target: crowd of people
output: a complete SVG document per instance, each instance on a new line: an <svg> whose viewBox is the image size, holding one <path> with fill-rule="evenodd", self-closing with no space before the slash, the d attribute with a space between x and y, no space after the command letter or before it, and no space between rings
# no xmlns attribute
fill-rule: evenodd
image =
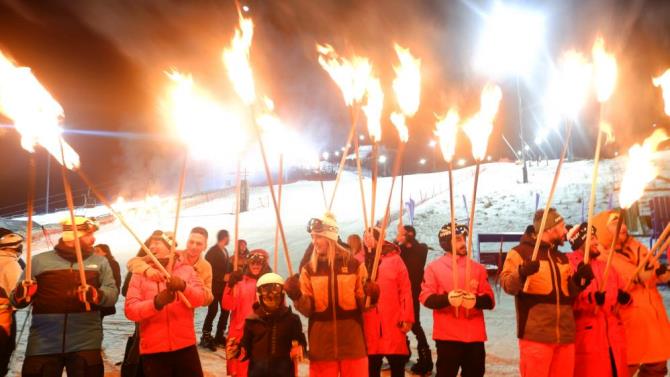
<svg viewBox="0 0 670 377"><path fill-rule="evenodd" d="M205 252L210 238L205 228L193 227L182 250L169 232L154 230L136 256L127 262L128 273L122 284L120 270L107 245L95 245L96 221L81 217L62 222L62 235L53 250L34 255L28 270L20 258L25 240L21 234L0 228L0 377L7 373L16 341L15 310L32 305L32 316L21 374L25 376L61 376L64 368L69 376L97 377L105 375L101 352L104 316L113 314L119 294L125 295L124 315L137 326L129 340L121 371L121 376L204 376L198 349L224 350L227 375L241 377L296 376L299 362L309 359L309 376L379 376L386 360L392 377L403 376L411 355L408 332L415 334L417 359L409 371L421 375L476 377L486 375L486 313L497 305L486 267L467 256L468 226L448 222L436 233L443 254L426 265L429 247L418 241L415 227L399 225L395 241L386 240L382 229L374 227L342 240L336 217L328 213L309 221L307 229L312 240L295 275L284 278L270 269L268 253L262 249L249 250L241 239L233 256L228 250L230 238L226 230L218 231L215 244ZM665 376L670 355L670 325L657 285L670 281L670 271L622 226L612 251L598 237L616 232L619 213L614 211L599 230L584 223L569 227L557 210L548 211L543 233L537 234L544 212L538 210L518 245L508 251L500 272L500 283L505 292L514 296L521 377L575 376ZM419 316L420 307L432 311L432 330L436 361ZM198 343L196 334L194 312L199 306L208 308ZM572 246L571 254L558 250L566 241ZM306 334L301 317L307 318ZM611 269L606 265L611 253Z"/></svg>

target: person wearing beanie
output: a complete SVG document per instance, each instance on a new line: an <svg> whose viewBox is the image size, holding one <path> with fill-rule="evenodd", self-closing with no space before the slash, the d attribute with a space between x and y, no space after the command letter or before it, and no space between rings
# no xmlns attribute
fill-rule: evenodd
<svg viewBox="0 0 670 377"><path fill-rule="evenodd" d="M374 292L370 300L370 307L366 308L363 314L365 335L368 353L368 376L373 377L380 377L383 359L387 359L390 366L392 377L404 376L405 371L404 367L409 357L409 351L406 334L411 328L414 321L414 312L411 286L407 269L400 255L400 250L398 246L385 240L380 241L381 229L373 228L364 233L364 249L355 256L360 261L364 263L367 270L372 272L377 246L382 241L376 280L367 282L368 290Z"/></svg>
<svg viewBox="0 0 670 377"><path fill-rule="evenodd" d="M214 338L211 334L214 321L221 305L221 301L227 278L232 269L232 265L227 248L229 241L229 234L227 230L223 229L217 233L217 243L208 250L205 256L205 260L212 266L212 289L213 299L208 308L206 317L203 323L200 345L214 350L218 347L223 347L226 343L224 334L229 315L229 311L221 310Z"/></svg>
<svg viewBox="0 0 670 377"><path fill-rule="evenodd" d="M19 280L22 270L18 261L22 253L24 240L23 236L5 228L0 228L0 376L4 376L7 374L10 360L15 347L16 329L14 310L9 300L9 294L16 285Z"/></svg>
<svg viewBox="0 0 670 377"><path fill-rule="evenodd" d="M464 376L483 376L485 372L485 350L484 343L487 339L483 310L492 310L495 304L493 291L488 281L486 267L471 259L471 269L469 281L466 277L467 253L466 243L468 235L468 226L450 223L442 226L438 234L439 243L445 254L427 266L421 288L420 300L422 304L433 311L433 338L436 342L437 354L437 376L456 376L460 373ZM454 227L455 238L453 242L456 251L452 250L452 227ZM457 266L453 265L453 252L457 255ZM454 286L454 270L457 276L457 286Z"/></svg>
<svg viewBox="0 0 670 377"><path fill-rule="evenodd" d="M153 233L149 243L149 250L166 269L172 263L171 278L156 282L149 276L140 272L134 273L130 280L125 303L125 314L128 319L139 324L139 348L143 375L148 377L159 376L204 376L197 349L194 325L194 308L203 305L207 297L207 289L191 265L184 260L174 258L170 241L164 237L163 232L158 231ZM180 292L186 297L192 307L188 307L177 298ZM152 260L147 263L154 269L159 269Z"/></svg>
<svg viewBox="0 0 670 377"><path fill-rule="evenodd" d="M424 331L420 322L420 306L419 297L421 290L421 284L423 280L428 251L428 247L425 243L421 243L416 240L416 229L410 225L405 225L398 228L396 243L399 247L401 251L400 255L407 268L411 285L414 313L414 322L411 330L417 341L417 348L418 358L416 363L411 367L411 371L416 374L426 374L432 371L433 367L433 363L431 351Z"/></svg>
<svg viewBox="0 0 670 377"><path fill-rule="evenodd" d="M306 345L306 341L299 316L293 313L285 304L284 281L277 273L267 273L257 280L256 285L258 300L253 307L253 312L245 321L242 339L238 342L230 342L226 350L227 359L237 358L249 361L248 377L283 377L296 375L295 363L301 360Z"/></svg>
<svg viewBox="0 0 670 377"><path fill-rule="evenodd" d="M522 237L520 243L508 252L500 277L501 287L509 294L515 296L515 301L520 354L520 376L525 377L573 376L573 368L565 366L574 365L575 351L575 321L573 311L573 304L579 292L589 286L593 276L590 265L579 265L574 273L566 254L558 249L564 244L567 231L563 217L552 207L548 212L544 231L539 235L540 225L544 210L536 211L533 221L533 232L526 232ZM541 238L536 260L532 260L536 237Z"/></svg>
<svg viewBox="0 0 670 377"><path fill-rule="evenodd" d="M222 301L222 309L230 311L230 319L227 343L232 345L240 341L243 335L245 321L247 317L253 313L253 306L256 301L256 286L258 279L272 271L268 265L269 255L266 250L256 249L249 252L247 263L243 270L236 270L231 273L223 294ZM245 359L241 360L233 358L227 360L227 372L229 376L246 377L248 374L249 360Z"/></svg>
<svg viewBox="0 0 670 377"><path fill-rule="evenodd" d="M368 375L368 363L362 317L366 294L373 294L375 284L368 284L368 293L365 288L367 277L367 271L364 265L350 255L348 251L337 242L339 227L332 213L326 213L323 217L310 220L307 227L312 237L314 249L309 261L301 268L300 273L288 278L285 283L285 291L294 303L295 308L309 320L308 332L310 369L310 376L325 377L345 376L350 377L363 377Z"/></svg>
<svg viewBox="0 0 670 377"><path fill-rule="evenodd" d="M580 292L573 306L576 327L574 377L595 377L624 376L628 375L625 344L625 331L617 307L631 305L631 296L623 290L625 283L616 271L610 269L607 280L600 291L600 285L603 281L606 261L601 258L601 251L602 247L597 238L595 228L591 227L591 232L587 232L588 224L582 223L569 229L567 236L573 251L568 256L571 266L575 269L584 262L586 237L591 237L591 241L589 254L590 264L595 277L585 289Z"/></svg>
<svg viewBox="0 0 670 377"><path fill-rule="evenodd" d="M76 216L73 224L70 218L61 222L62 235L53 250L37 254L32 257L31 276L21 276L15 288L10 295L10 303L17 308L22 308L32 304L32 317L22 372L22 376L42 376L45 369L57 376L66 368L68 375L102 376L104 372L101 350L103 327L99 308L112 306L116 303L118 292L111 268L105 257L94 254L95 232L98 228L97 223L90 219ZM85 294L80 290L81 284L75 246L75 230L79 241L88 288ZM33 281L28 285L22 284L23 280ZM89 311L86 307L85 302L92 304Z"/></svg>
<svg viewBox="0 0 670 377"><path fill-rule="evenodd" d="M629 234L625 220L621 227L618 239L613 251L608 249L603 252L605 257L612 252L612 269L617 272L626 283L633 281L628 290L632 298L633 304L621 307L619 311L625 328L626 336L626 354L628 366L628 375L633 376L636 372L640 376L664 376L668 374L667 361L670 357L670 348L667 343L670 338L670 326L663 299L658 290L657 284L669 282L670 274L666 265L658 262L652 263L648 260L649 250L640 242ZM609 213L607 223L602 229L598 229L598 234L611 239L614 235L619 217L619 211L615 210ZM638 265L645 263L640 273L636 274ZM607 247L612 244L608 242Z"/></svg>

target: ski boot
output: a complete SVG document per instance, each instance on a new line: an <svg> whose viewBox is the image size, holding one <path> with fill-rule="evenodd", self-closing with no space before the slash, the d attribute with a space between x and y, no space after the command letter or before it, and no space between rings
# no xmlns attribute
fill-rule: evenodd
<svg viewBox="0 0 670 377"><path fill-rule="evenodd" d="M217 349L214 338L210 335L212 334L208 332L203 332L202 336L199 343L200 347L207 348L211 350L212 351L216 351Z"/></svg>
<svg viewBox="0 0 670 377"><path fill-rule="evenodd" d="M410 369L413 374L424 376L431 376L432 372L434 364L433 365L432 355L429 347L423 347L418 349L418 356L417 363L413 365Z"/></svg>

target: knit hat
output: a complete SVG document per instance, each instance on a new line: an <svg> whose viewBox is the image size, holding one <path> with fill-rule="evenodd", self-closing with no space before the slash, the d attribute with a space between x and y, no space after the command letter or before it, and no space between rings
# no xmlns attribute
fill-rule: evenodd
<svg viewBox="0 0 670 377"><path fill-rule="evenodd" d="M552 207L549 209L546 220L544 231L547 231L557 225L564 221L563 217L558 213L556 209ZM540 232L540 227L544 211L545 210L541 209L536 211L534 216L533 223L534 228L536 232Z"/></svg>
<svg viewBox="0 0 670 377"><path fill-rule="evenodd" d="M93 219L88 218L79 216L75 216L74 220L75 220L77 234L80 239L83 235L97 231L99 227L98 223ZM70 217L69 217L61 221L62 231L62 237L63 241L73 241L75 237L74 236L74 231L72 226L72 222Z"/></svg>
<svg viewBox="0 0 670 377"><path fill-rule="evenodd" d="M337 241L339 237L338 235L339 227L334 216L331 212L327 212L320 218L312 218L309 222L307 228L308 232L313 236L321 236L329 239L335 241Z"/></svg>
<svg viewBox="0 0 670 377"><path fill-rule="evenodd" d="M446 251L451 251L451 235L452 227L451 223L447 223L441 227L438 233L438 238L440 246ZM456 223L454 231L456 235L463 235L463 237L467 237L469 233L468 230L468 226L466 225Z"/></svg>
<svg viewBox="0 0 670 377"><path fill-rule="evenodd" d="M585 222L578 225L572 226L569 230L567 234L567 239L571 245L572 250L577 250L582 247L586 241L588 224ZM593 226L591 226L591 236L596 236L596 228Z"/></svg>

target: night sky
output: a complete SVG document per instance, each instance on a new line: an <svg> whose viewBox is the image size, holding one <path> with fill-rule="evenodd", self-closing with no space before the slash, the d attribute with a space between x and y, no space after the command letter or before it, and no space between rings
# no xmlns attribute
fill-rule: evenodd
<svg viewBox="0 0 670 377"><path fill-rule="evenodd" d="M111 131L116 137L66 133L66 140L79 152L84 170L112 197L118 194L143 195L148 190L163 193L176 191L181 147L166 133L157 104L166 82L164 72L172 67L188 73L225 103L239 103L227 79L220 57L222 49L227 46L238 21L234 1L49 1L29 2L0 0L0 50L24 66L28 66L65 109L65 128L87 131ZM353 52L370 58L385 90L384 144L394 149L397 137L387 117L396 107L391 88L395 60L393 41L410 48L413 54L422 59L422 103L418 114L410 122L410 140L404 166L406 172L419 171L418 159L434 157L427 145L434 128L435 114L443 114L454 104L466 115L478 110L479 92L487 79L473 71L471 60L485 14L491 7L491 1L321 0L253 0L245 3L256 26L252 51L252 61L258 89L275 100L276 110L284 122L304 132L322 150L335 150L344 144L350 118L337 87L316 62L315 42L332 44L343 56ZM659 89L651 86L651 77L670 67L670 1L575 0L513 2L540 10L547 16L547 44L530 78L520 83L526 140L537 154L533 133L542 122L540 106L547 70L569 47L588 53L597 34L604 35L608 48L614 48L620 67L618 87L606 110L615 128L618 142L605 148L605 155L621 151L652 132L652 125L668 126ZM0 129L0 188L0 216L20 212L25 202L28 156L20 147L18 134L11 128ZM488 149L494 159L514 157L501 139L502 134L519 148L516 80L499 80L504 97ZM574 141L576 156L590 159L598 107L593 101L585 106ZM44 201L47 155L42 151L36 155L38 212ZM52 202L61 199L60 171L52 164L51 183ZM554 135L543 147L543 152L554 157L560 149L561 139ZM462 136L456 157L469 157L469 143ZM75 175L71 176L76 190L84 189ZM0 117L0 124L12 124ZM221 159L229 158L224 150Z"/></svg>

